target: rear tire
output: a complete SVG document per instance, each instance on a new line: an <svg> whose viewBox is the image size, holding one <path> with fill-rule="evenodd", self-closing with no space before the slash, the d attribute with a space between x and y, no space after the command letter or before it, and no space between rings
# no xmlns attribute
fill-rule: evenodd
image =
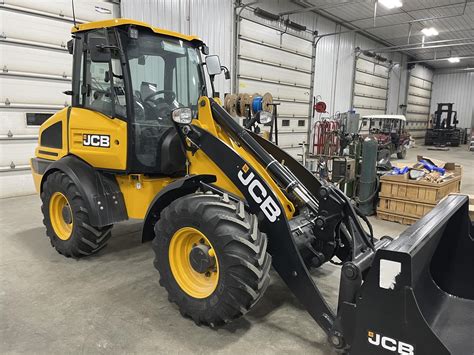
<svg viewBox="0 0 474 355"><path fill-rule="evenodd" d="M43 222L46 228L46 233L50 240L52 246L61 254L67 257L73 257L78 258L94 254L104 247L111 236L112 225L100 228L94 227L90 224L89 213L83 197L74 183L66 174L58 171L51 174L44 183L43 190L41 194L42 204L41 209L44 217ZM57 209L62 207L61 212Z"/></svg>
<svg viewBox="0 0 474 355"><path fill-rule="evenodd" d="M176 200L163 210L155 227L155 237L152 243L155 254L154 264L160 274L160 285L167 290L169 301L177 304L183 316L192 318L196 324L214 327L228 323L246 313L261 298L270 281L269 271L271 264L271 256L266 252L267 244L267 236L259 231L257 217L246 212L243 204L230 201L227 195L222 196L210 193L197 193L183 197ZM196 287L199 292L193 293L192 287L183 287L183 276L179 274L179 270L188 270L189 278L198 277L204 273L188 268L191 263L190 253L184 252L190 248L181 243L184 256L176 265L176 251L174 238L178 238L183 231L192 230L202 233L213 250L211 255L215 255L214 269L204 272L209 274L209 282L212 282L212 271L217 273L216 283L204 292L200 292L199 282ZM196 244L190 246L195 249ZM184 281L188 278L185 274Z"/></svg>

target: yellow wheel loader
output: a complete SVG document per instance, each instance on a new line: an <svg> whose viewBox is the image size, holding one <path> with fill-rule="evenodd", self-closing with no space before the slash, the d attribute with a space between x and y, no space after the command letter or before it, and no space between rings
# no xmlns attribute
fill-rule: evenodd
<svg viewBox="0 0 474 355"><path fill-rule="evenodd" d="M214 99L214 77L226 69L199 38L159 29L133 20L117 19L78 25L73 28L68 48L73 57L73 75L70 106L56 113L41 126L36 156L31 160L33 177L41 198L46 232L54 248L63 255L77 258L95 253L102 248L110 237L113 224L130 218L143 219L143 241L151 240L161 284L183 315L202 325L221 326L245 314L263 295L269 283L269 270L272 265L291 291L328 336L329 341L338 351L356 354L467 354L473 352L474 296L474 251L473 228L468 216L468 198L463 196L451 196L442 201L433 211L394 240L388 237L375 240L368 222L339 189L315 176L277 146L240 126ZM341 264L338 307L335 311L326 303L309 271L328 262ZM263 124L267 118L262 112L257 120Z"/></svg>

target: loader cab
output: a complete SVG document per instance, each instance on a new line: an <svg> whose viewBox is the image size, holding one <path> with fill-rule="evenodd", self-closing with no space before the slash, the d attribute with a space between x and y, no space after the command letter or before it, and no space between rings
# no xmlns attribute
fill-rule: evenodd
<svg viewBox="0 0 474 355"><path fill-rule="evenodd" d="M171 33L156 33L152 28L133 24L125 24L103 28L95 28L75 33L74 45L73 106L87 109L97 113L97 119L121 120L127 122L127 172L167 176L179 176L185 174L185 152L175 125L171 119L171 113L175 108L189 107L196 117L198 100L201 95L207 95L206 85L201 58L201 49L206 48L200 40L189 40L175 36Z"/></svg>

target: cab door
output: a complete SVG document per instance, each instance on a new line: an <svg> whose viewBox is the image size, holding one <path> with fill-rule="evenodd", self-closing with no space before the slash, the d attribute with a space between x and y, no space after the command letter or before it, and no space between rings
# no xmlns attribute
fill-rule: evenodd
<svg viewBox="0 0 474 355"><path fill-rule="evenodd" d="M127 169L127 111L125 89L121 64L119 58L119 54L111 49L111 58L108 62L100 61L93 61L90 48L98 41L116 46L115 34L114 30L99 29L80 34L83 41L81 53L74 53L74 67L79 81L73 84L73 91L80 93L73 102L73 106L69 115L69 152L79 157L96 168L123 171Z"/></svg>

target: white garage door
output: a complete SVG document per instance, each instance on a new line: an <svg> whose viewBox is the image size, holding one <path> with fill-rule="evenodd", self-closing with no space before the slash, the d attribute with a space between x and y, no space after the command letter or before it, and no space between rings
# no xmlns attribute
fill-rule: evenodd
<svg viewBox="0 0 474 355"><path fill-rule="evenodd" d="M386 64L376 62L374 58L366 57L362 54L356 57L354 77L353 88L352 106L361 116L375 114L385 114L387 101L389 79L390 67Z"/></svg>
<svg viewBox="0 0 474 355"><path fill-rule="evenodd" d="M34 188L29 168L29 160L34 154L38 133L38 125L53 113L69 104L69 97L61 92L70 89L72 58L66 50L67 42L71 38L70 31L73 24L71 0L41 1L15 0L5 0L0 5L0 81L0 198L33 193ZM116 17L119 13L119 7L111 2L99 1L75 1L75 12L78 23Z"/></svg>
<svg viewBox="0 0 474 355"><path fill-rule="evenodd" d="M407 100L406 116L407 120L407 129L414 138L424 138L430 115L430 108L432 85L431 81L417 76L410 72Z"/></svg>
<svg viewBox="0 0 474 355"><path fill-rule="evenodd" d="M283 34L274 27L260 23L256 18L244 17L240 24L238 39L237 86L238 93L247 93L251 95L258 93L262 95L267 92L271 93L275 102L281 103L278 107L278 114L279 146L296 158L301 152L300 143L308 141L309 113L311 99L312 71L314 57L312 39L288 33Z"/></svg>

